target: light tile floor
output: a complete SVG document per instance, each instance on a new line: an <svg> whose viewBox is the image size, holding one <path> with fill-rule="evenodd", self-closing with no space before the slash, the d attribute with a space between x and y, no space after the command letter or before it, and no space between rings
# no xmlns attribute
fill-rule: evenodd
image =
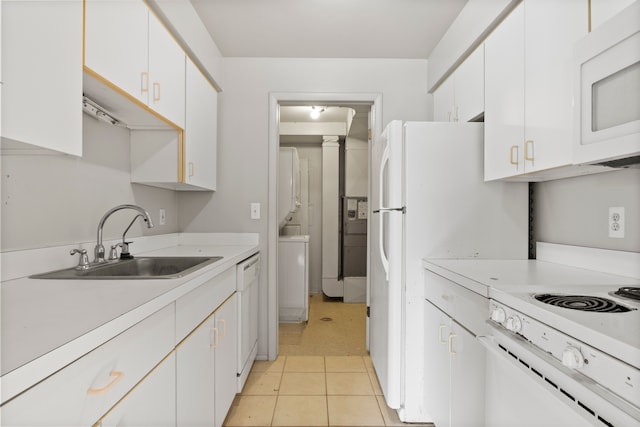
<svg viewBox="0 0 640 427"><path fill-rule="evenodd" d="M363 426L403 426L395 412L387 407L369 356L281 356L274 362L256 361L242 393L236 398L225 423L226 427L255 426L261 427L274 426Z"/></svg>
<svg viewBox="0 0 640 427"><path fill-rule="evenodd" d="M309 323L305 324L280 324L280 357L274 361L256 361L248 378L242 393L236 397L225 422L225 427L314 426L375 426L433 426L429 424L405 424L400 421L395 411L387 407L370 358L365 347L365 309L364 304L345 304L313 294L310 299Z"/></svg>

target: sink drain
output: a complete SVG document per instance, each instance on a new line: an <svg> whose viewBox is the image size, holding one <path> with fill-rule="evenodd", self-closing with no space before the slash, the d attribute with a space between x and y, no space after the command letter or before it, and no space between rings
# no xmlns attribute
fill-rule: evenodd
<svg viewBox="0 0 640 427"><path fill-rule="evenodd" d="M322 321L324 321L328 322L334 320L330 317L324 317L319 319Z"/></svg>

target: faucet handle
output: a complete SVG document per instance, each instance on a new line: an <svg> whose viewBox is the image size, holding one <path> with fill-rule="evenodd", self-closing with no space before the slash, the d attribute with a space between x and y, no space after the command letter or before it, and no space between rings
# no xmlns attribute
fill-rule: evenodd
<svg viewBox="0 0 640 427"><path fill-rule="evenodd" d="M122 244L120 242L119 244L113 245L111 246L108 259L111 260L116 260L118 259L117 248L118 246L122 246Z"/></svg>
<svg viewBox="0 0 640 427"><path fill-rule="evenodd" d="M124 241L121 243L119 243L119 246L122 246L122 250L120 255L120 259L130 259L135 258L130 254L129 249L129 245L133 243L132 240L128 242Z"/></svg>
<svg viewBox="0 0 640 427"><path fill-rule="evenodd" d="M89 262L86 249L73 249L70 251L70 255L80 254L78 266L77 264L76 268L78 270L85 270L89 268Z"/></svg>

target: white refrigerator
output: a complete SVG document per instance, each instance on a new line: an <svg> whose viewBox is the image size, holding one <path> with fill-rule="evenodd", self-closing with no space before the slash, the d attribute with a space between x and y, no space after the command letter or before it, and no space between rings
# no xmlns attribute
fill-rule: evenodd
<svg viewBox="0 0 640 427"><path fill-rule="evenodd" d="M369 306L369 347L372 360L387 404L396 410L401 420L407 422L432 422L425 408L424 395L424 364L430 357L424 350L424 289L421 260L427 258L479 258L526 259L528 252L528 185L524 183L483 182L483 123L402 122L393 120L372 146L370 275Z"/></svg>

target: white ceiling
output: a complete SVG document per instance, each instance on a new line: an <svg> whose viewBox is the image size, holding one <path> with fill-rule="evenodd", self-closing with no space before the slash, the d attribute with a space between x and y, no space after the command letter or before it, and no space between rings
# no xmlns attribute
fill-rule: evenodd
<svg viewBox="0 0 640 427"><path fill-rule="evenodd" d="M426 59L465 4L468 0L190 0L224 57L331 58L383 58Z"/></svg>

